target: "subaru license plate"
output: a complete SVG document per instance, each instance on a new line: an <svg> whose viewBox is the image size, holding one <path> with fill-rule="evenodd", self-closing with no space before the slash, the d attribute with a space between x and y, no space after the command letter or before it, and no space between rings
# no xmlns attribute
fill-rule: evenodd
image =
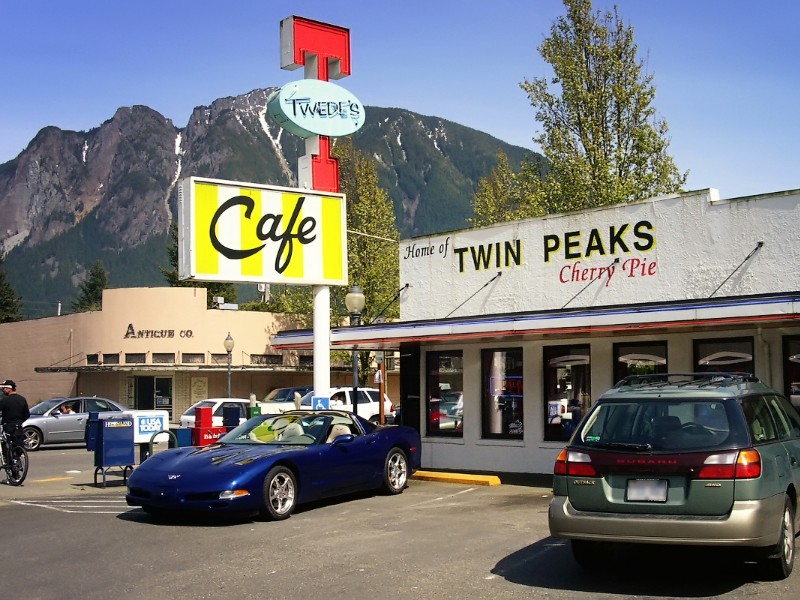
<svg viewBox="0 0 800 600"><path fill-rule="evenodd" d="M626 496L626 501L645 502L667 502L668 480L642 479L628 480Z"/></svg>

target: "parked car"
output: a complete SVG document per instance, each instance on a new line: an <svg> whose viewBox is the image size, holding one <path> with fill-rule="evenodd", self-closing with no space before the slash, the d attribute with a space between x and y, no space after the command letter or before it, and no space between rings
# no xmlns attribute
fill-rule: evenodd
<svg viewBox="0 0 800 600"><path fill-rule="evenodd" d="M358 415L375 423L379 422L380 410L379 400L380 391L374 388L358 388ZM353 411L353 387L334 387L329 390L330 409ZM384 394L384 415L387 421L392 420L392 403L389 399L388 395ZM301 408L312 408L313 389L301 398Z"/></svg>
<svg viewBox="0 0 800 600"><path fill-rule="evenodd" d="M109 399L95 396L81 396L77 397L60 397L49 399L39 403L30 409L30 418L23 423L24 443L27 450L32 451L38 450L42 445L65 443L81 443L85 442L86 423L90 412L108 413L128 410L125 406Z"/></svg>
<svg viewBox="0 0 800 600"><path fill-rule="evenodd" d="M236 407L239 413L239 423L244 422L247 418L247 410L250 405L250 399L232 398L211 398L197 402L193 405L182 414L180 418L180 423L181 427L195 427L195 410L199 407L208 407L212 409L212 426L220 428L223 424L223 412L226 407Z"/></svg>
<svg viewBox="0 0 800 600"><path fill-rule="evenodd" d="M420 467L420 435L411 427L388 427L377 425L345 411L307 411L255 416L239 426L210 446L177 448L156 453L141 464L128 478L126 500L130 506L140 506L151 515L190 511L261 513L268 519L281 520L289 517L297 505L326 497L379 488L390 494L402 493L410 475Z"/></svg>
<svg viewBox="0 0 800 600"><path fill-rule="evenodd" d="M298 408L295 404L295 393L299 393L300 397L313 390L313 386L301 386L297 387L289 387L277 388L270 391L261 403L262 409L262 414L271 413L281 413L290 410L294 410Z"/></svg>
<svg viewBox="0 0 800 600"><path fill-rule="evenodd" d="M630 376L602 395L576 429L567 447L558 455L554 470L553 496L548 513L551 535L570 539L574 558L584 567L600 566L613 555L614 543L635 543L743 547L760 563L769 578L787 578L793 567L798 514L797 492L800 488L800 415L784 396L746 374L707 373L703 374Z"/></svg>

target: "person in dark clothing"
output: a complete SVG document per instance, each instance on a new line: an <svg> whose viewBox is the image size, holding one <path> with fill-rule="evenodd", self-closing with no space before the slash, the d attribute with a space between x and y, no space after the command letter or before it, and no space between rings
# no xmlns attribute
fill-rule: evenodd
<svg viewBox="0 0 800 600"><path fill-rule="evenodd" d="M23 422L29 418L30 412L26 398L17 393L15 381L9 380L5 380L0 383L0 388L3 394L0 398L0 416L4 430L10 437L14 445L21 446L24 444L24 436L22 426Z"/></svg>

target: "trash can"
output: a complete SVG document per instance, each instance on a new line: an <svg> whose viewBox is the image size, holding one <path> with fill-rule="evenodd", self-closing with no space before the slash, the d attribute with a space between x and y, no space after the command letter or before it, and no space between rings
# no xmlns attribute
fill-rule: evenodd
<svg viewBox="0 0 800 600"><path fill-rule="evenodd" d="M255 416L260 416L262 413L261 407L257 405L256 406L252 406L248 407L247 411L248 413L248 418L251 418Z"/></svg>

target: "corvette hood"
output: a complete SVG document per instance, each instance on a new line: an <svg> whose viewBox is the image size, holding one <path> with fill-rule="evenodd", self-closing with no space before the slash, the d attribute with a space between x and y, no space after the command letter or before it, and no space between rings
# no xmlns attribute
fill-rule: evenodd
<svg viewBox="0 0 800 600"><path fill-rule="evenodd" d="M151 473L193 473L203 472L207 474L211 471L218 473L222 473L230 471L240 471L244 468L270 459L275 456L298 450L281 446L250 445L236 444L213 444L208 446L171 449L153 455L138 467L136 471Z"/></svg>

